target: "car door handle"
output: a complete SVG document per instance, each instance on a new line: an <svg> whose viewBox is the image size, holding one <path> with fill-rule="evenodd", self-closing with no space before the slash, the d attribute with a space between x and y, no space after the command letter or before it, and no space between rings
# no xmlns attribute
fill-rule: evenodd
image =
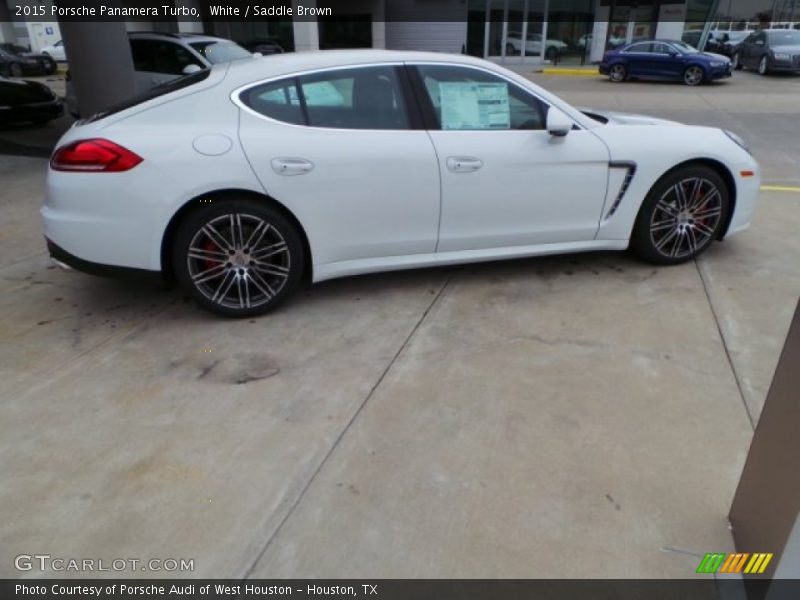
<svg viewBox="0 0 800 600"><path fill-rule="evenodd" d="M304 159L294 158L276 158L271 161L271 165L273 169L277 174L287 176L298 175L310 172L314 168L314 164L310 161Z"/></svg>
<svg viewBox="0 0 800 600"><path fill-rule="evenodd" d="M483 161L474 157L449 157L446 162L447 168L454 173L467 172L473 172L479 169L483 166Z"/></svg>

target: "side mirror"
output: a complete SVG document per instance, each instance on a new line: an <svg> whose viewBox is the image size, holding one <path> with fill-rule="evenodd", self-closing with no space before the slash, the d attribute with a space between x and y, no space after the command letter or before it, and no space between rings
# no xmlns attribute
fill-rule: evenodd
<svg viewBox="0 0 800 600"><path fill-rule="evenodd" d="M190 64L188 65L182 69L182 74L185 75L189 75L202 71L202 68L195 64Z"/></svg>
<svg viewBox="0 0 800 600"><path fill-rule="evenodd" d="M559 109L555 107L549 107L546 123L547 130L551 136L562 137L567 135L574 125L572 119Z"/></svg>

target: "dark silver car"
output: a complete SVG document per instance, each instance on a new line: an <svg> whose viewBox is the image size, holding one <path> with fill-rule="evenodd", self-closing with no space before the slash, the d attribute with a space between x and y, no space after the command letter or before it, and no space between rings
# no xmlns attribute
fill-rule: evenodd
<svg viewBox="0 0 800 600"><path fill-rule="evenodd" d="M765 75L771 72L783 71L788 72L800 72L800 30L782 29L765 29L754 32L742 42L733 58L734 65L749 68L755 68L760 74Z"/></svg>

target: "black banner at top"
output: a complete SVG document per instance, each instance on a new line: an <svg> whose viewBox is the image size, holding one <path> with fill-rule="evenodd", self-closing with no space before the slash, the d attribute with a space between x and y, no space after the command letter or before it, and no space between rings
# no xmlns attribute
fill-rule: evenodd
<svg viewBox="0 0 800 600"><path fill-rule="evenodd" d="M676 22L716 20L746 22L795 20L800 22L800 5L795 14L777 10L775 0L729 0L723 3L712 0L550 0L545 15L544 2L530 0L526 5L519 0L512 2L476 0L56 0L45 3L35 0L7 0L11 19L33 22L70 21L90 22L137 21L162 22L245 22L337 20L346 21L369 19L373 21L434 22L515 22L523 19L531 21L628 21L638 23L671 21ZM523 16L525 5L528 12Z"/></svg>

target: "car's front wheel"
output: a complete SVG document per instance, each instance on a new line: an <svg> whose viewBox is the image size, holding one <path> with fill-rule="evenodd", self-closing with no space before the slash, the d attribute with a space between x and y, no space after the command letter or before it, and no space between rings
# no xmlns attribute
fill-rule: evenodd
<svg viewBox="0 0 800 600"><path fill-rule="evenodd" d="M703 82L705 75L703 68L697 65L692 65L687 68L684 72L683 76L683 80L686 85L693 86L699 85Z"/></svg>
<svg viewBox="0 0 800 600"><path fill-rule="evenodd" d="M730 207L730 193L725 182L719 174L709 167L698 165L680 169L666 175L654 185L642 204L633 232L631 247L643 259L656 264L677 264L692 259L704 251L719 235L726 221Z"/></svg>
<svg viewBox="0 0 800 600"><path fill-rule="evenodd" d="M627 77L627 71L624 65L620 64L615 64L609 68L609 79L613 82L619 83L625 81Z"/></svg>
<svg viewBox="0 0 800 600"><path fill-rule="evenodd" d="M735 70L740 70L744 67L743 66L740 61L740 54L737 52L733 54L732 61L732 68Z"/></svg>
<svg viewBox="0 0 800 600"><path fill-rule="evenodd" d="M12 63L9 68L9 73L12 77L19 78L23 76L23 70L22 66L18 63Z"/></svg>
<svg viewBox="0 0 800 600"><path fill-rule="evenodd" d="M759 75L767 75L769 72L769 62L768 58L765 54L761 59L759 63L758 70Z"/></svg>
<svg viewBox="0 0 800 600"><path fill-rule="evenodd" d="M265 202L248 199L241 200L212 198L198 201L204 205L192 213L177 229L172 250L172 265L179 284L203 307L222 316L245 317L268 312L288 297L301 281L306 258L300 235L293 223L280 212Z"/></svg>

